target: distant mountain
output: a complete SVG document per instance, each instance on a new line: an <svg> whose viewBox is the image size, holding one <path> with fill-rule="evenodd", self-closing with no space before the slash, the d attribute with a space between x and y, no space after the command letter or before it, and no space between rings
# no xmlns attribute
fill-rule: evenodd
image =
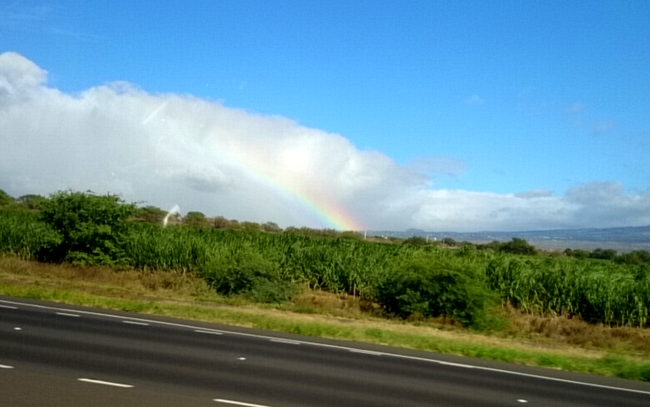
<svg viewBox="0 0 650 407"><path fill-rule="evenodd" d="M624 251L650 248L650 225L639 227L599 228L579 229L567 229L540 231L494 232L490 231L466 233L456 232L429 232L418 229L409 229L403 232L387 231L373 231L368 233L379 236L407 238L416 236L423 237L433 240L441 240L445 238L451 238L459 242L466 241L477 243L483 243L493 241L507 241L515 237L524 239L539 247L558 248L564 247L579 248L593 248L600 247L605 248L609 247Z"/></svg>

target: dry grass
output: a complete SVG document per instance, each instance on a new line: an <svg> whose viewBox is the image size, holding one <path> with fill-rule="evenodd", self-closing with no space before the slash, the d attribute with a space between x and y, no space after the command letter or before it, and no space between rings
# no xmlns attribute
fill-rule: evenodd
<svg viewBox="0 0 650 407"><path fill-rule="evenodd" d="M39 263L21 260L16 257L0 257L0 281L7 284L46 287L52 289L70 290L92 295L112 298L169 301L207 305L239 305L238 312L260 316L264 315L281 320L305 323L324 323L345 326L353 325L362 330L376 330L478 344L483 346L498 347L588 358L598 358L611 353L621 354L638 359L647 359L650 355L650 329L620 328L589 324L583 321L561 317L544 317L524 314L507 305L502 311L508 322L507 327L502 330L489 333L471 332L444 318L412 321L391 320L381 317L381 313L370 304L361 302L358 296L340 295L305 289L291 303L280 306L252 304L241 299L228 299L215 294L204 281L188 273L158 272L148 272L129 270L118 271L102 267L80 267Z"/></svg>
<svg viewBox="0 0 650 407"><path fill-rule="evenodd" d="M105 267L80 267L68 265L59 265L27 261L8 256L0 256L0 279L16 283L40 285L55 288L76 288L90 293L123 297L135 297L150 296L164 298L187 299L194 299L204 297L216 297L203 280L186 273L160 272L147 272L131 270L117 270Z"/></svg>
<svg viewBox="0 0 650 407"><path fill-rule="evenodd" d="M505 306L502 311L507 317L509 325L506 331L499 334L509 337L525 339L544 344L567 345L576 346L589 349L630 353L642 357L650 357L650 329L626 327L612 327L601 324L590 324L578 318L571 318L564 316L542 316L523 313L510 306Z"/></svg>
<svg viewBox="0 0 650 407"><path fill-rule="evenodd" d="M299 295L295 297L288 309L294 312L309 314L322 314L346 318L357 319L367 318L369 314L363 311L361 306L359 297L343 294L334 294L326 292L304 289Z"/></svg>

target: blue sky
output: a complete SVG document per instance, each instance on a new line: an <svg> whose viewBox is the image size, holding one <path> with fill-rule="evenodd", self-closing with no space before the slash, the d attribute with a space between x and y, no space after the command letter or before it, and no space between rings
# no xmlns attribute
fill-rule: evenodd
<svg viewBox="0 0 650 407"><path fill-rule="evenodd" d="M357 153L377 153L390 159L397 168L386 172L413 171L426 178L417 190L553 197L567 204L562 211L579 204L570 200L576 189L610 196L612 190L635 203L634 215L617 216L632 204L591 211L574 222L548 217L526 225L509 216L502 223L478 222L476 228L514 229L521 227L542 228L650 224L650 166L645 163L650 152L650 40L650 2L640 1L457 1L109 1L22 1L0 4L0 52L13 51L48 73L43 86L74 98L91 89L125 80L149 96L178 95L261 116L286 118L298 126L345 138ZM363 206L342 193L331 205L340 206L368 227L407 227L473 229L466 223L495 213L432 220L413 203L395 205L412 211L400 221L384 223L366 213L382 209ZM216 206L214 198L199 197L193 202L207 213L229 211L228 206ZM22 193L18 180L5 175L5 190ZM263 215L310 224L310 215L294 220L274 211ZM133 185L118 192L139 199L152 200L133 191ZM235 215L257 217L255 207L243 212L231 211ZM171 204L174 196L159 197L155 204ZM284 175L257 169L270 177L283 180ZM393 208L392 198L385 197L382 208ZM366 201L377 198L364 187L357 191L367 191ZM70 181L68 186L83 188L83 182ZM457 207L463 213L479 204ZM587 212L588 200L578 200ZM333 184L328 193L340 190ZM312 194L311 201L324 199Z"/></svg>

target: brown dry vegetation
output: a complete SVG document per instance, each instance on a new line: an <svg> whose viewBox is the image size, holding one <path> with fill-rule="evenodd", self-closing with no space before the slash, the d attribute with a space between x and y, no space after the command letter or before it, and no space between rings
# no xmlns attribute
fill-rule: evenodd
<svg viewBox="0 0 650 407"><path fill-rule="evenodd" d="M543 344L568 345L577 346L588 349L597 349L605 351L620 351L641 357L650 357L650 329L644 328L620 327L613 327L601 324L591 324L576 318L571 318L564 316L542 316L524 313L510 306L505 306L502 311L507 317L509 324L507 330L499 334L509 337L532 340Z"/></svg>
<svg viewBox="0 0 650 407"><path fill-rule="evenodd" d="M0 279L6 282L48 286L52 288L77 288L89 293L122 297L154 297L178 299L195 298L206 296L212 296L212 292L203 280L186 273L162 272L152 272L129 270L116 270L108 267L92 266L85 267L66 265L59 265L22 260L12 256L0 256Z"/></svg>
<svg viewBox="0 0 650 407"><path fill-rule="evenodd" d="M321 291L305 289L289 303L280 306L253 304L241 298L228 298L214 294L203 280L189 273L153 272L130 270L117 270L105 267L83 267L47 264L28 261L9 256L0 257L0 280L3 284L40 286L55 289L75 290L83 293L113 298L154 300L226 306L233 305L245 306L246 312L259 313L269 313L277 317L312 321L322 319L339 323L393 330L475 342L491 346L507 346L511 348L524 348L590 357L601 357L606 354L615 353L642 360L650 358L650 329L619 327L590 324L578 319L561 316L538 316L523 313L508 305L499 311L508 320L503 329L488 333L474 333L445 318L413 319L409 321L386 320L376 305L365 303L355 296L334 294Z"/></svg>

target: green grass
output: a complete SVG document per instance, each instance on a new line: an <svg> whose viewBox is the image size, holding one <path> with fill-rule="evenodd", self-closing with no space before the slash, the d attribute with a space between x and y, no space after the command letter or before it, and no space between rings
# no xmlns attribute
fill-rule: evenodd
<svg viewBox="0 0 650 407"><path fill-rule="evenodd" d="M490 360L508 362L638 380L650 381L650 363L615 354L593 357L564 355L560 352L527 350L506 346L494 346L451 338L438 337L424 333L418 333L399 324L388 326L381 322L375 326L370 322L356 324L347 322L329 321L318 318L311 320L303 318L298 314L286 312L262 310L248 307L240 308L207 304L193 304L172 302L161 299L114 298L93 294L76 289L66 289L14 284L0 281L0 293L11 296L107 309L248 327L321 338L339 339L466 356Z"/></svg>
<svg viewBox="0 0 650 407"><path fill-rule="evenodd" d="M644 327L650 325L650 266L623 264L602 260L554 257L542 255L525 256L469 249L450 250L441 247L375 243L352 238L311 236L288 233L266 233L259 231L231 230L175 226L164 228L154 224L130 222L125 239L123 267L141 270L188 272L197 273L216 282L214 266L223 263L224 259L258 258L278 271L277 287L284 283L306 285L313 289L373 297L377 294L376 282L397 264L424 254L438 262L445 262L461 268L471 267L479 270L488 284L505 302L509 302L523 311L538 314L565 314L580 317L591 322L620 326ZM0 211L0 253L11 253L26 259L34 259L48 252L42 248L54 246L58 237L51 229L39 221L35 213Z"/></svg>

